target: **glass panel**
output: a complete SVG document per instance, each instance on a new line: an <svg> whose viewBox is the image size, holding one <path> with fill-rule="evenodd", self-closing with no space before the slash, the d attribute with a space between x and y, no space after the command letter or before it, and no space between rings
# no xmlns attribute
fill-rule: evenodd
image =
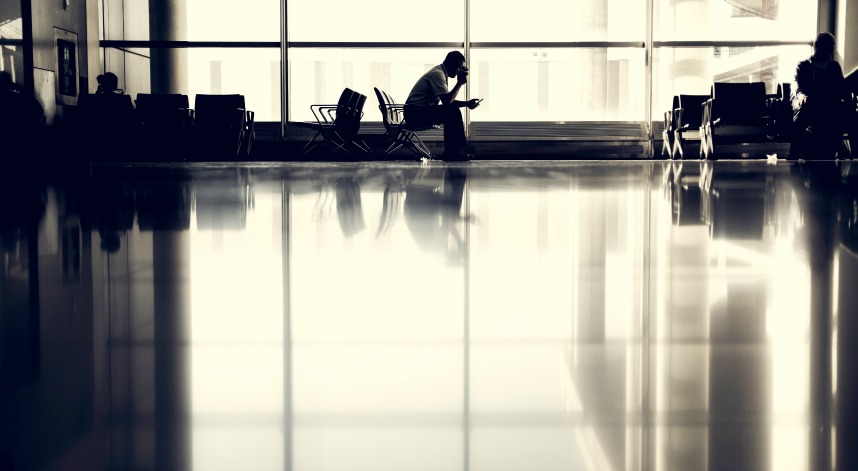
<svg viewBox="0 0 858 471"><path fill-rule="evenodd" d="M809 40L816 34L817 19L817 2L812 0L780 1L738 0L725 1L711 0L654 0L654 39L661 40Z"/></svg>
<svg viewBox="0 0 858 471"><path fill-rule="evenodd" d="M726 47L704 48L658 48L654 49L653 72L653 119L660 119L671 104L673 96L677 94L708 94L713 81L726 82L745 82L762 81L767 83L767 93L775 93L778 83L793 81L796 64L811 53L810 46L773 46L771 47L748 47L736 48Z"/></svg>
<svg viewBox="0 0 858 471"><path fill-rule="evenodd" d="M429 41L462 42L464 38L464 16L465 8L463 0L433 0L430 5L418 0L325 0L291 0L287 3L288 41L398 41L421 42Z"/></svg>
<svg viewBox="0 0 858 471"><path fill-rule="evenodd" d="M385 90L403 104L414 84L430 68L441 63L449 51L445 49L420 48L416 49L318 49L293 48L289 50L290 70L290 121L311 121L313 118L309 108L310 104L322 104L335 103L346 86L367 96L364 121L381 121L373 88Z"/></svg>
<svg viewBox="0 0 858 471"><path fill-rule="evenodd" d="M471 112L471 121L587 121L610 120L631 121L644 119L644 49L622 48L522 49L471 49L470 96L485 98L480 107Z"/></svg>
<svg viewBox="0 0 858 471"><path fill-rule="evenodd" d="M188 22L187 39L193 41L279 41L280 35L280 0L187 0L187 14Z"/></svg>
<svg viewBox="0 0 858 471"><path fill-rule="evenodd" d="M605 40L619 41L626 40L643 40L645 29L645 0L531 0L524 2L517 0L471 0L471 41L560 41ZM504 12L500 18L498 12Z"/></svg>
<svg viewBox="0 0 858 471"><path fill-rule="evenodd" d="M247 108L255 112L255 121L279 121L281 105L280 80L280 56L279 49L253 49L193 48L187 49L189 82L188 95L192 102L195 94L231 94L235 93L244 95Z"/></svg>

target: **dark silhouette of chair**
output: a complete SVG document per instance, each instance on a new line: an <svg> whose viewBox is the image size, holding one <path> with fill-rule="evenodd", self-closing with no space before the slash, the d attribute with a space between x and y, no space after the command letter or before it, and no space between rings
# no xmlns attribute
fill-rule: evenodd
<svg viewBox="0 0 858 471"><path fill-rule="evenodd" d="M791 102L791 83L779 83L775 94L767 98L767 106L768 114L771 118L770 137L776 141L781 142L790 142L793 131L793 114Z"/></svg>
<svg viewBox="0 0 858 471"><path fill-rule="evenodd" d="M674 131L674 148L671 154L673 158L685 159L687 152L687 141L700 141L702 138L701 128L703 116L703 103L709 99L709 95L680 94L677 98L677 107L674 111L675 128Z"/></svg>
<svg viewBox="0 0 858 471"><path fill-rule="evenodd" d="M239 94L196 94L194 104L193 123L190 129L192 150L203 156L230 157L245 156L249 154L253 139L254 112L246 109L244 96Z"/></svg>
<svg viewBox="0 0 858 471"><path fill-rule="evenodd" d="M108 154L127 146L135 130L136 116L130 95L121 94L90 94L82 93L78 99L76 120L76 132L83 149L89 152L101 155Z"/></svg>
<svg viewBox="0 0 858 471"><path fill-rule="evenodd" d="M189 100L187 95L181 94L156 94L138 93L136 100L136 105L138 120L141 124L151 126L166 126L177 129L183 129L192 123L192 110L189 105Z"/></svg>
<svg viewBox="0 0 858 471"><path fill-rule="evenodd" d="M729 83L717 82L712 85L711 97L703 104L703 116L701 148L701 156L707 159L716 159L716 144L746 144L768 141L769 130L771 126L771 118L768 114L766 103L766 90L764 82L742 83Z"/></svg>
<svg viewBox="0 0 858 471"><path fill-rule="evenodd" d="M156 157L170 153L178 153L183 156L186 151L186 130L191 125L193 118L193 111L189 106L188 96L183 94L155 94L139 93L135 101L137 121L139 151L146 153L150 157Z"/></svg>
<svg viewBox="0 0 858 471"><path fill-rule="evenodd" d="M364 142L358 139L358 134L364 113L363 108L368 97L349 88L345 88L336 104L315 104L310 106L316 122L296 122L291 124L296 126L311 129L317 131L314 135L305 145L302 150L303 153L308 153L325 143L331 146L330 153L341 150L351 155L349 147L353 147L368 154L372 151Z"/></svg>
<svg viewBox="0 0 858 471"><path fill-rule="evenodd" d="M432 159L432 153L419 137L416 132L437 128L437 126L419 127L410 127L404 117L404 104L398 103L386 92L374 87L387 136L385 155L389 155L403 146L421 158Z"/></svg>
<svg viewBox="0 0 858 471"><path fill-rule="evenodd" d="M672 100L672 105L668 110L664 112L662 136L662 147L661 154L665 157L673 158L673 153L674 143L673 145L675 125L674 112L678 107L679 96L675 95Z"/></svg>

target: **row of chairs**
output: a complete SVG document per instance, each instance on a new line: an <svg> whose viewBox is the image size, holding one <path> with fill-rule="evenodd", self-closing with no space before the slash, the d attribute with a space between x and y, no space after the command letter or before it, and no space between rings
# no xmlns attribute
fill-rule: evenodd
<svg viewBox="0 0 858 471"><path fill-rule="evenodd" d="M364 106L368 97L349 88L345 88L336 104L315 104L310 106L315 121L309 122L292 122L293 126L314 130L315 134L305 145L301 151L308 153L323 145L327 145L330 153L340 150L350 154L355 150L368 155L374 151L369 145L358 137L361 121L364 115ZM440 128L439 126L417 127L408 124L404 116L404 104L398 102L386 91L374 88L385 131L385 141L381 149L386 157L400 148L408 149L419 158L432 159L432 153L419 136L417 132Z"/></svg>
<svg viewBox="0 0 858 471"><path fill-rule="evenodd" d="M250 154L254 139L255 112L246 109L244 96L239 94L196 94L192 108L188 96L183 94L159 94L139 93L133 103L130 95L121 94L81 95L78 104L82 137L96 145L103 145L104 138L119 137L113 141L123 143L156 144L157 148L186 153L198 152L221 157L245 157ZM102 139L90 139L93 135L99 135Z"/></svg>
<svg viewBox="0 0 858 471"><path fill-rule="evenodd" d="M688 158L692 153L706 160L717 158L716 145L727 144L749 144L765 142L789 142L791 138L792 111L790 103L790 83L778 84L776 93L767 95L765 82L739 83L714 82L708 95L680 94L673 97L672 106L664 115L662 155L674 159Z"/></svg>

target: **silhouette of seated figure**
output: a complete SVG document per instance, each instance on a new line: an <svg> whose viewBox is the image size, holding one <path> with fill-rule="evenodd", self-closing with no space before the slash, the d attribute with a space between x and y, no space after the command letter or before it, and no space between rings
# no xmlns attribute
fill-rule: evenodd
<svg viewBox="0 0 858 471"><path fill-rule="evenodd" d="M404 215L406 224L416 243L426 251L443 255L447 262L453 265L464 263L466 241L459 227L460 223L472 221L471 215L461 215L462 206L467 178L467 172L464 168L445 168L442 182L438 187L432 181L413 181L407 185L404 206Z"/></svg>
<svg viewBox="0 0 858 471"><path fill-rule="evenodd" d="M830 159L835 157L844 132L846 87L841 65L834 59L835 39L831 33L820 33L814 42L812 56L798 63L795 74L795 85L792 99L793 119L795 126L795 135L790 153L792 157L819 159Z"/></svg>
<svg viewBox="0 0 858 471"><path fill-rule="evenodd" d="M12 77L8 72L0 71L0 140L3 144L4 148L2 160L11 159L21 156L21 152L28 149L32 151L37 135L44 123L44 111L41 105L32 94L27 92L24 88L14 82Z"/></svg>
<svg viewBox="0 0 858 471"><path fill-rule="evenodd" d="M98 86L96 92L97 95L110 94L124 94L124 91L118 87L118 77L111 72L106 72L106 73L97 77Z"/></svg>

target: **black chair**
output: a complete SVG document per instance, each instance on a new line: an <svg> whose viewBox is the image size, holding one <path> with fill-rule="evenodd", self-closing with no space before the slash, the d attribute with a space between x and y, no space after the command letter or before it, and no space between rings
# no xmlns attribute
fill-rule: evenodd
<svg viewBox="0 0 858 471"><path fill-rule="evenodd" d="M193 112L189 105L189 100L187 95L181 94L157 94L139 93L135 101L136 105L138 121L143 125L152 126L164 126L176 129L183 129L192 123Z"/></svg>
<svg viewBox="0 0 858 471"><path fill-rule="evenodd" d="M197 152L202 152L213 156L234 157L245 157L249 154L253 139L253 132L254 112L246 109L244 96L239 94L214 95L210 94L196 94L195 99L192 125L190 129L192 138L192 148Z"/></svg>
<svg viewBox="0 0 858 471"><path fill-rule="evenodd" d="M193 111L189 106L188 96L183 94L155 94L139 93L135 101L138 133L137 142L139 146L137 150L146 154L145 159L161 159L170 154L175 154L184 158L187 148L187 129L193 122Z"/></svg>
<svg viewBox="0 0 858 471"><path fill-rule="evenodd" d="M672 158L685 159L688 146L683 147L683 143L690 141L702 141L702 136L701 129L703 113L703 103L709 99L709 95L682 94L678 96L678 105L674 112L675 127L674 132L674 148L671 154Z"/></svg>
<svg viewBox="0 0 858 471"><path fill-rule="evenodd" d="M793 114L791 102L791 83L779 83L775 94L767 98L767 106L768 114L771 118L771 126L769 134L772 139L778 142L790 142L793 131Z"/></svg>
<svg viewBox="0 0 858 471"><path fill-rule="evenodd" d="M672 100L672 104L668 111L664 112L662 136L662 148L661 153L663 157L668 157L673 160L675 122L674 115L674 111L679 107L678 102L679 98L676 94Z"/></svg>
<svg viewBox="0 0 858 471"><path fill-rule="evenodd" d="M323 144L331 145L330 153L341 150L351 155L349 147L353 147L367 154L371 153L371 149L362 141L358 137L361 121L364 114L363 110L367 97L359 92L345 88L336 104L316 104L309 106L314 116L315 122L295 122L290 124L295 126L310 129L316 131L312 138L306 143L302 150L303 153L309 153Z"/></svg>
<svg viewBox="0 0 858 471"><path fill-rule="evenodd" d="M105 157L128 145L134 135L136 124L136 116L130 95L121 94L90 94L82 93L78 98L76 120L76 134L81 144L82 149L94 155Z"/></svg>
<svg viewBox="0 0 858 471"><path fill-rule="evenodd" d="M416 133L416 132L439 128L438 126L416 127L409 126L404 117L404 104L397 103L387 92L374 88L378 100L387 139L386 144L385 155L389 155L401 147L405 147L420 158L432 159L432 153Z"/></svg>
<svg viewBox="0 0 858 471"><path fill-rule="evenodd" d="M748 144L768 141L769 130L772 122L766 107L766 90L764 82L742 83L731 83L717 82L712 85L711 97L703 104L703 112L701 148L701 156L706 159L716 159L716 144Z"/></svg>

